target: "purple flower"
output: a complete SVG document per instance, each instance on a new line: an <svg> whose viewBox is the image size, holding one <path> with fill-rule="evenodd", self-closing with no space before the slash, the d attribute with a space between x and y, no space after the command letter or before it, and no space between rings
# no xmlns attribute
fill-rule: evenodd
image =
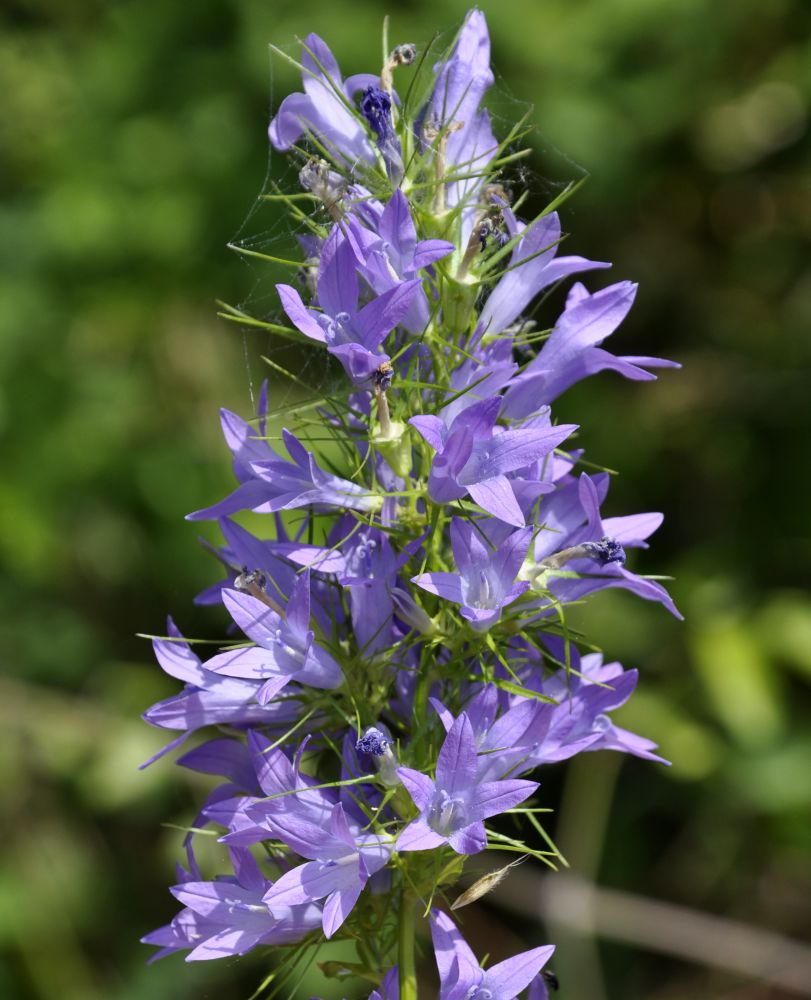
<svg viewBox="0 0 811 1000"><path fill-rule="evenodd" d="M318 509L339 508L370 512L380 508L382 500L357 484L325 472L319 467L314 457L289 430L283 428L282 435L291 460L283 459L264 442L256 440L254 430L227 411L223 411L223 423L229 445L234 453L235 467L241 469L237 477L248 476L234 492L217 504L187 515L187 520L213 520L244 510L266 513L308 506Z"/></svg>
<svg viewBox="0 0 811 1000"><path fill-rule="evenodd" d="M546 456L576 429L576 425L561 425L544 429L532 427L509 429L497 428L496 423L501 405L501 397L493 397L470 406L452 420L448 427L439 417L427 415L413 417L409 421L436 452L428 482L429 495L435 502L444 503L469 495L482 508L508 524L524 527L525 519L508 474L524 468Z"/></svg>
<svg viewBox="0 0 811 1000"><path fill-rule="evenodd" d="M542 692L557 701L558 705L538 704L536 718L520 740L525 746L534 745L521 768L525 771L539 764L550 763L567 759L580 752L608 749L624 752L666 765L670 762L653 752L657 748L654 742L616 726L607 714L625 703L634 691L638 678L637 670L626 670L617 662L604 664L602 654L596 653L581 657L577 651L570 648L571 670L561 669L541 683ZM554 650L558 658L565 655L562 641L547 636L544 643Z"/></svg>
<svg viewBox="0 0 811 1000"><path fill-rule="evenodd" d="M406 315L413 299L421 290L421 282L417 279L397 283L360 308L356 250L336 223L322 249L317 286L320 311L305 306L298 292L291 285L280 284L276 286L283 307L290 320L303 334L326 345L329 352L340 360L350 378L358 385L367 382L382 363L389 360L388 355L379 353L377 349L389 333Z"/></svg>
<svg viewBox="0 0 811 1000"><path fill-rule="evenodd" d="M539 654L530 647L522 649L527 662L523 668L516 664L525 686L549 698L551 702L501 694L500 699L508 698L509 708L497 717L495 693L481 692L467 705L480 755L478 773L479 780L489 780L511 770L515 773L528 773L537 766L562 761L584 751L613 749L661 763L669 763L654 752L656 743L617 727L607 714L625 703L635 688L638 677L637 670L625 670L618 662L604 664L600 654L590 654L581 658L575 647L569 646L569 669L563 668L541 680ZM562 639L545 635L544 643L561 663L567 654ZM453 718L442 705L435 703L447 731ZM513 640L513 655L517 650L516 643L524 640Z"/></svg>
<svg viewBox="0 0 811 1000"><path fill-rule="evenodd" d="M513 696L505 710L499 714L499 707L506 696L493 684L476 685L475 692L466 705L465 710L471 723L478 754L478 778L483 781L499 779L518 764L525 761L530 750L534 747L535 737L528 734L540 710L539 702L535 699ZM432 698L431 702L438 713L447 733L454 724L454 716L438 699ZM522 767L523 772L529 771L529 767Z"/></svg>
<svg viewBox="0 0 811 1000"><path fill-rule="evenodd" d="M486 20L482 11L472 10L467 15L450 56L435 68L437 78L425 120L437 131L447 130L446 150L447 202L449 208L469 202L463 214L463 242L467 241L474 214L473 202L481 182L481 176L498 149L498 143L493 134L488 112L480 109L482 98L494 79L490 66L490 43Z"/></svg>
<svg viewBox="0 0 811 1000"><path fill-rule="evenodd" d="M288 944L297 942L318 925L321 918L320 908L310 903L295 906L279 907L272 913L262 899L271 883L264 878L257 864L248 851L232 848L231 853L235 876L225 876L215 881L200 881L189 878L169 890L185 907L168 925L145 936L141 942L162 946L153 960L179 950L191 949L186 961L207 960L243 954L259 944Z"/></svg>
<svg viewBox="0 0 811 1000"><path fill-rule="evenodd" d="M432 849L448 843L459 854L475 854L486 847L485 819L512 808L530 796L538 787L538 783L517 779L481 782L477 778L478 763L475 740L470 722L463 712L456 720L447 735L437 759L435 780L420 772L407 767L399 767L398 774L420 812L419 817L412 821L399 836L396 846L398 851Z"/></svg>
<svg viewBox="0 0 811 1000"><path fill-rule="evenodd" d="M311 132L325 145L336 158L344 162L351 168L359 160L371 164L375 163L375 151L358 117L350 108L357 92L369 86L379 86L379 76L371 74L359 74L343 80L338 64L329 48L317 34L312 33L305 38L301 59L304 93L295 93L285 98L268 128L271 144L278 150L289 150L305 132Z"/></svg>
<svg viewBox="0 0 811 1000"><path fill-rule="evenodd" d="M566 540L564 549L585 547L585 551L576 552L565 568L585 574L580 578L552 577L546 582L557 598L566 601L576 600L589 593L609 587L621 587L645 599L659 602L678 619L683 618L666 590L660 583L639 576L626 569L618 552L614 550L615 559L603 560L602 555L609 555L608 545L619 546L624 557L624 547L641 547L645 545L644 539L661 523L661 514L644 514L603 520L600 513L600 496L596 481L584 473L580 476L575 493L568 492L570 509L566 516L577 524L586 521L585 525L574 530ZM547 549L555 544L554 536L544 538L543 531L537 541ZM601 563L600 574L592 574L594 558ZM544 563L541 557L538 568L543 569ZM540 553L537 548L534 554L537 561Z"/></svg>
<svg viewBox="0 0 811 1000"><path fill-rule="evenodd" d="M461 605L461 613L476 631L485 631L499 620L503 608L514 601L529 588L529 582L514 582L526 555L532 536L532 530L527 528L512 532L500 546L492 547L481 529L454 517L450 530L451 544L459 573L431 572L414 577L412 581L424 590Z"/></svg>
<svg viewBox="0 0 811 1000"><path fill-rule="evenodd" d="M287 554L284 543L261 540L244 528L228 518L221 518L218 523L227 545L219 551L220 558L228 568L228 574L225 579L207 588L194 599L196 604L221 604L223 589L234 589L236 579L244 574L247 568L260 574L265 586L272 594L290 595L296 578L295 569L279 557Z"/></svg>
<svg viewBox="0 0 811 1000"><path fill-rule="evenodd" d="M274 825L276 818L292 815L308 823L322 827L329 822L329 818L336 803L336 797L330 789L312 788L316 781L300 772L300 757L309 741L304 741L294 762L290 761L284 753L259 734L251 732L248 740L259 787L265 797L250 796L221 801L206 810L206 818L227 827L229 831L221 840L230 846L249 846L262 840L279 839L280 834Z"/></svg>
<svg viewBox="0 0 811 1000"><path fill-rule="evenodd" d="M371 211L367 205L367 215L372 229L362 226L355 220L350 220L349 228L357 244L363 248L363 261L359 266L360 273L378 295L394 287L400 282L409 281L419 277L418 272L445 257L454 250L454 244L444 240L434 239L418 241L415 225L405 195L398 189L380 211ZM414 333L421 333L429 323L430 313L428 297L420 284L401 322L405 328Z"/></svg>
<svg viewBox="0 0 811 1000"><path fill-rule="evenodd" d="M272 913L279 907L285 909L325 898L322 923L325 936L329 939L349 915L370 876L385 866L391 854L392 844L381 836L372 834L356 835L349 827L342 805L336 804L331 815L328 830L291 815L278 816L273 827L296 852L311 860L285 873L266 893L263 899Z"/></svg>
<svg viewBox="0 0 811 1000"><path fill-rule="evenodd" d="M575 284L569 294L564 312L559 318L552 333L537 355L514 381L505 395L505 413L513 418L519 418L537 410L539 402L550 403L573 384L581 379L606 369L612 369L631 379L646 380L656 378L643 367L681 367L676 363L662 359L646 357L617 357L598 346L617 328L629 311L636 295L637 285L625 280L590 295L580 283Z"/></svg>
<svg viewBox="0 0 811 1000"><path fill-rule="evenodd" d="M181 743L192 732L207 725L251 726L260 724L270 726L287 725L296 718L300 710L295 702L277 701L269 705L260 705L257 699L261 682L226 677L209 670L194 653L170 618L167 624L168 639L153 639L153 649L160 665L167 674L184 682L185 686L182 692L156 703L142 715L144 720L157 727L182 731L182 735L141 766L146 766Z"/></svg>
<svg viewBox="0 0 811 1000"><path fill-rule="evenodd" d="M551 945L538 947L521 953L497 964L486 970L481 969L478 961L453 922L444 912L434 909L431 916L432 938L440 981L439 1000L514 1000L535 978L556 949Z"/></svg>
<svg viewBox="0 0 811 1000"><path fill-rule="evenodd" d="M523 234L513 249L508 269L498 281L487 299L479 317L474 340L503 333L517 319L530 303L544 288L572 274L587 270L610 267L608 263L591 261L578 256L556 257L562 234L559 217L555 212L543 216L527 226L517 221L509 209L504 209L504 215L512 236ZM505 342L505 351L510 343Z"/></svg>
<svg viewBox="0 0 811 1000"><path fill-rule="evenodd" d="M314 642L314 634L310 629L310 573L307 569L298 579L289 600L284 618L271 608L254 597L236 590L223 592L223 602L238 626L257 645L220 653L207 661L205 668L219 674L263 682L257 696L260 704L266 704L292 680L317 688L336 688L343 680L340 668L328 652Z"/></svg>

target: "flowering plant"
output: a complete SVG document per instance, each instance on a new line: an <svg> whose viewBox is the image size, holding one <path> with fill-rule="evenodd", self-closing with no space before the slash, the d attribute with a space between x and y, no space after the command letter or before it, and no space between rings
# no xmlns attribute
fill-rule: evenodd
<svg viewBox="0 0 811 1000"><path fill-rule="evenodd" d="M237 636L203 662L170 619L167 635L153 641L159 665L185 687L145 712L147 722L180 733L157 757L202 728L220 731L179 758L180 765L224 779L205 801L185 841L188 861L171 891L184 907L170 923L143 938L163 955L183 949L190 960L213 959L271 944L279 957L273 985L289 996L296 968L326 937L353 941L358 961L323 964L324 973L368 981L374 1000L417 997L415 941L421 921L433 940L442 1000L512 1000L527 988L533 1000L546 996L552 946L539 946L484 970L444 908L470 856L487 849L534 857L554 868L560 857L542 826L537 769L587 750L612 749L659 761L653 742L615 726L609 714L633 693L637 673L580 650L566 625L566 606L606 587L622 587L679 615L662 584L628 570L625 550L643 546L662 520L659 514L602 517L609 475L586 472L574 425L555 423L549 405L573 383L607 368L638 381L673 363L656 358L616 356L601 346L629 311L637 287L625 280L591 292L577 282L551 329L539 329L524 314L539 294L568 277L609 265L558 253L563 236L554 204L527 222L520 217L524 197L505 183L524 125L497 139L482 101L493 80L485 15L474 9L433 70L412 44L388 48L382 72L344 78L329 47L314 33L305 39L301 56L302 92L285 97L269 127L272 146L298 159L301 192L281 197L302 227L303 286L276 285L289 326L250 320L334 355L345 373L342 390L291 411L279 441L265 384L255 422L223 410L222 425L238 485L228 497L188 517L219 520L226 577L199 599L224 605ZM232 870L212 880L203 876L193 850L193 833L213 823L223 829ZM259 538L231 518L244 510L269 515ZM517 837L490 821L504 813L527 824ZM461 894L452 910L482 894L501 872ZM411 82L398 93L393 79L401 73Z"/></svg>

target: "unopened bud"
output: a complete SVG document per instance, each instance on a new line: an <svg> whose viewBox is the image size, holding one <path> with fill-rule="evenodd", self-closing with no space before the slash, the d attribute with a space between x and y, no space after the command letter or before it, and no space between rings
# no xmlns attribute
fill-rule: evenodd
<svg viewBox="0 0 811 1000"><path fill-rule="evenodd" d="M430 635L436 631L436 627L433 621L428 615L423 608L419 606L411 595L401 588L395 587L390 590L390 595L394 604L396 612L399 618L416 631L424 635Z"/></svg>

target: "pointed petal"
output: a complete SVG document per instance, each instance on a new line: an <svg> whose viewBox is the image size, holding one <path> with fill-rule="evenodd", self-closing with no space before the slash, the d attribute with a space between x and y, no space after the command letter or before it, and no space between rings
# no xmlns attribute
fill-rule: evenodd
<svg viewBox="0 0 811 1000"><path fill-rule="evenodd" d="M418 809L422 812L428 808L432 800L435 790L435 784L426 774L404 766L397 769L397 773Z"/></svg>
<svg viewBox="0 0 811 1000"><path fill-rule="evenodd" d="M356 884L333 893L328 899L324 907L322 924L326 939L330 939L346 919L360 896L363 886L359 879Z"/></svg>
<svg viewBox="0 0 811 1000"><path fill-rule="evenodd" d="M415 271L426 267L451 253L455 248L454 244L444 240L434 239L419 242L413 260L413 267Z"/></svg>
<svg viewBox="0 0 811 1000"><path fill-rule="evenodd" d="M410 580L422 589L455 603L462 604L464 600L462 592L461 577L457 574L439 571L431 573L426 573L415 577Z"/></svg>
<svg viewBox="0 0 811 1000"><path fill-rule="evenodd" d="M215 520L245 510L255 510L271 500L276 495L276 491L270 483L258 480L250 480L241 484L236 490L223 500L211 506L186 515L186 520Z"/></svg>
<svg viewBox="0 0 811 1000"><path fill-rule="evenodd" d="M297 578L285 612L285 618L293 633L302 637L308 633L310 622L310 572L309 567Z"/></svg>
<svg viewBox="0 0 811 1000"><path fill-rule="evenodd" d="M503 781L485 782L474 789L469 800L468 809L468 815L477 820L483 820L507 810L521 803L536 791L539 785L535 782L518 779L511 779Z"/></svg>
<svg viewBox="0 0 811 1000"><path fill-rule="evenodd" d="M285 284L277 284L276 288L280 298L283 309L294 326L311 339L324 343L326 339L323 330L315 318L318 314L305 307L298 292L290 286Z"/></svg>
<svg viewBox="0 0 811 1000"><path fill-rule="evenodd" d="M459 476L459 482L464 485L477 482L523 468L546 456L577 429L577 425L558 425L545 429L525 428L503 432L486 441L477 441L472 454Z"/></svg>
<svg viewBox="0 0 811 1000"><path fill-rule="evenodd" d="M554 952L555 946L550 945L539 947L522 953L495 965L485 972L482 986L490 990L495 997L514 998L525 989L546 963Z"/></svg>
<svg viewBox="0 0 811 1000"><path fill-rule="evenodd" d="M419 279L400 283L377 297L361 309L354 318L354 327L359 333L363 345L370 349L377 347L387 335L405 316L412 301L423 285Z"/></svg>
<svg viewBox="0 0 811 1000"><path fill-rule="evenodd" d="M451 918L443 912L435 909L431 914L431 934L441 985L446 988L453 983L451 976L455 961L457 964L456 971L458 980L471 985L479 980L480 976L479 962Z"/></svg>
<svg viewBox="0 0 811 1000"><path fill-rule="evenodd" d="M419 415L411 418L408 422L410 425L414 426L427 443L437 452L442 451L447 434L447 429L444 423L439 417L428 415Z"/></svg>
<svg viewBox="0 0 811 1000"><path fill-rule="evenodd" d="M432 830L424 819L419 817L405 827L396 842L395 849L399 852L418 850L428 850L438 847L447 842L446 838Z"/></svg>
<svg viewBox="0 0 811 1000"><path fill-rule="evenodd" d="M523 527L526 522L511 485L506 476L498 476L486 481L472 484L467 487L468 492L474 501L481 507L500 520L517 527Z"/></svg>
<svg viewBox="0 0 811 1000"><path fill-rule="evenodd" d="M280 616L260 601L248 594L240 591L227 589L223 591L223 602L237 625L249 638L263 647L271 649L276 645L277 631L282 623Z"/></svg>
<svg viewBox="0 0 811 1000"><path fill-rule="evenodd" d="M452 794L456 792L468 792L474 784L477 760L475 737L467 714L463 712L458 717L447 735L438 755L436 769L436 787Z"/></svg>
<svg viewBox="0 0 811 1000"><path fill-rule="evenodd" d="M449 835L449 842L451 846L457 853L468 855L478 853L484 850L487 845L486 831L483 822L475 822Z"/></svg>

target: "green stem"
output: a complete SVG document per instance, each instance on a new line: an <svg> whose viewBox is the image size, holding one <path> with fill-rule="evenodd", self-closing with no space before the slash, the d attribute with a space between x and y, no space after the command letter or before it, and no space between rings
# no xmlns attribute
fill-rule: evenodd
<svg viewBox="0 0 811 1000"><path fill-rule="evenodd" d="M416 925L418 905L418 901L408 895L407 890L403 889L401 897L399 915L398 959L399 969L399 982L400 1000L417 1000L417 982L415 956Z"/></svg>

